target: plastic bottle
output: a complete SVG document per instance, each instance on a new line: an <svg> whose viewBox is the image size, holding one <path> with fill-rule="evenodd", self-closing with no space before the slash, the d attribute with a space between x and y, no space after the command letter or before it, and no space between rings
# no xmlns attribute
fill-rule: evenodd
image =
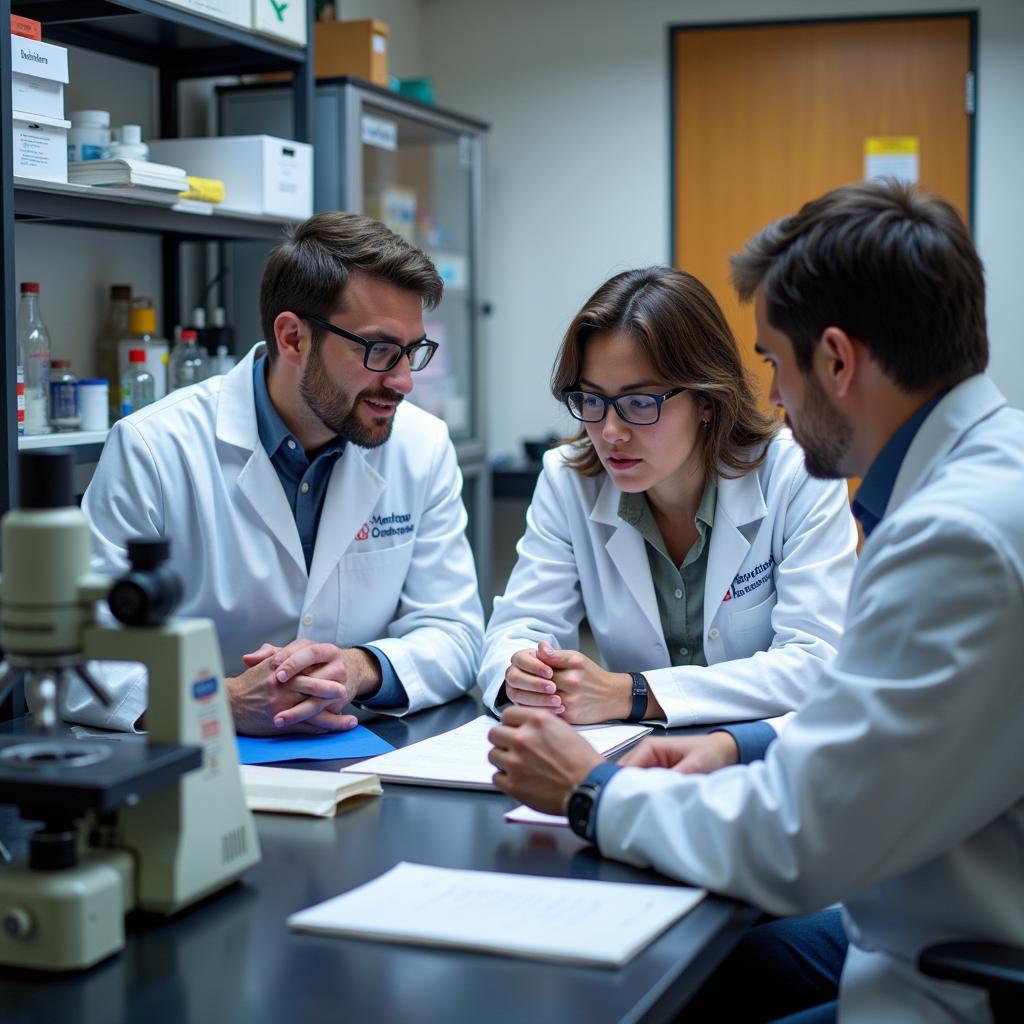
<svg viewBox="0 0 1024 1024"><path fill-rule="evenodd" d="M171 354L168 369L169 387L172 391L200 382L208 376L209 366L208 353L197 343L197 331L187 328L181 331L179 341Z"/></svg>
<svg viewBox="0 0 1024 1024"><path fill-rule="evenodd" d="M112 141L108 147L108 153L111 158L125 158L146 161L149 157L149 146L142 142L141 125L127 124L120 127L117 141Z"/></svg>
<svg viewBox="0 0 1024 1024"><path fill-rule="evenodd" d="M120 381L123 372L119 365L118 351L119 341L131 334L131 286L124 284L110 285L110 305L107 325L97 344L98 374L108 381L108 398L110 421L113 422L120 414Z"/></svg>
<svg viewBox="0 0 1024 1024"><path fill-rule="evenodd" d="M147 368L147 352L143 349L131 349L128 354L129 365L121 383L121 415L126 416L154 402L155 398L153 377Z"/></svg>
<svg viewBox="0 0 1024 1024"><path fill-rule="evenodd" d="M24 407L24 433L28 435L46 434L51 432L49 421L49 392L50 340L39 310L39 284L35 282L21 283L17 323L18 361L23 371Z"/></svg>
<svg viewBox="0 0 1024 1024"><path fill-rule="evenodd" d="M223 345L229 354L234 352L234 332L231 326L226 325L225 309L219 306L214 308L211 319L211 324L205 331L200 333L200 339L211 352L218 351Z"/></svg>
<svg viewBox="0 0 1024 1024"><path fill-rule="evenodd" d="M103 159L107 156L111 136L109 111L98 110L71 111L68 116L71 123L67 136L68 161L79 161Z"/></svg>
<svg viewBox="0 0 1024 1024"><path fill-rule="evenodd" d="M156 314L150 299L143 297L133 299L130 320L130 332L128 336L121 339L118 345L118 361L121 377L128 370L128 353L134 349L142 349L146 355L146 367L153 378L156 399L162 398L167 392L167 366L169 354L169 342L156 334Z"/></svg>
<svg viewBox="0 0 1024 1024"><path fill-rule="evenodd" d="M50 365L50 424L56 431L71 431L80 429L81 419L78 381L71 371L71 361L64 359L53 359Z"/></svg>

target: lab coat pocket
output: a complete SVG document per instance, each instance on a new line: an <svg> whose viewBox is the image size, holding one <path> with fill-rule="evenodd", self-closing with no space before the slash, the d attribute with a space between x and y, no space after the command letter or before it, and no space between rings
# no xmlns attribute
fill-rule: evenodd
<svg viewBox="0 0 1024 1024"><path fill-rule="evenodd" d="M736 659L749 657L758 651L765 651L771 646L774 636L772 624L772 613L777 602L777 595L774 591L765 600L751 607L731 611L723 630L723 637L728 658Z"/></svg>
<svg viewBox="0 0 1024 1024"><path fill-rule="evenodd" d="M371 574L392 572L394 566L407 566L411 559L415 541L409 541L389 547L365 551L348 552L342 557L340 569L342 574Z"/></svg>
<svg viewBox="0 0 1024 1024"><path fill-rule="evenodd" d="M388 626L396 616L414 548L414 540L391 547L346 553L341 559L338 568L339 611L337 625L338 642L344 644L369 642L388 634Z"/></svg>

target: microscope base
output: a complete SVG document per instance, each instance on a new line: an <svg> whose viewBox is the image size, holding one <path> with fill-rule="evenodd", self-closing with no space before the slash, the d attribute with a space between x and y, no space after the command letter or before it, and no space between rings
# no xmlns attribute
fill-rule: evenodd
<svg viewBox="0 0 1024 1024"><path fill-rule="evenodd" d="M121 950L124 944L125 892L132 892L133 857L122 850L86 851L78 865L61 870L49 871L30 870L26 865L13 865L0 871L0 964L46 971L64 971L88 968Z"/></svg>

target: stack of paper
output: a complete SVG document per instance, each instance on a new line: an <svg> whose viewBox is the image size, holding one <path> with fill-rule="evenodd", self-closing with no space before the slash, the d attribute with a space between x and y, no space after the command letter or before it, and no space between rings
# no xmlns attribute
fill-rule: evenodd
<svg viewBox="0 0 1024 1024"><path fill-rule="evenodd" d="M609 967L622 966L704 898L704 890L683 887L550 878L437 868L403 862L370 883L289 917L288 924L294 930L384 941L464 949L535 959Z"/></svg>
<svg viewBox="0 0 1024 1024"><path fill-rule="evenodd" d="M340 779L337 772L274 768L243 765L240 769L248 807L254 811L304 814L322 817L332 817L340 803L353 797L380 795L382 790L378 778L371 776L355 776Z"/></svg>
<svg viewBox="0 0 1024 1024"><path fill-rule="evenodd" d="M101 160L75 161L68 163L68 179L71 183L130 188L141 188L170 193L175 200L179 193L186 191L189 187L185 170L179 167L126 158L110 158Z"/></svg>
<svg viewBox="0 0 1024 1024"><path fill-rule="evenodd" d="M496 770L487 759L491 745L486 735L499 723L486 715L480 717L455 729L342 769L346 773L373 774L385 781L390 782L476 789L496 789L491 780ZM606 756L616 753L652 731L650 727L634 725L579 726L577 731L600 753Z"/></svg>

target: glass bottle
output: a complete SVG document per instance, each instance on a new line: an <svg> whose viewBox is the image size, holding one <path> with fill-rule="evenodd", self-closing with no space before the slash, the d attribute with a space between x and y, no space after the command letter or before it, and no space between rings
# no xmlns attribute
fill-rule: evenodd
<svg viewBox="0 0 1024 1024"><path fill-rule="evenodd" d="M179 341L171 354L168 367L169 389L173 391L204 380L208 375L209 367L208 352L198 344L197 330L186 328L181 331Z"/></svg>
<svg viewBox="0 0 1024 1024"><path fill-rule="evenodd" d="M145 349L131 349L128 354L129 365L121 383L121 416L127 416L150 404L155 401L154 378L147 368L147 354Z"/></svg>
<svg viewBox="0 0 1024 1024"><path fill-rule="evenodd" d="M122 374L128 370L128 353L133 350L143 350L146 356L146 367L153 379L155 398L160 399L167 394L167 368L169 349L168 342L156 333L156 312L149 298L139 297L132 301L130 320L130 333L121 339L118 346L119 368Z"/></svg>
<svg viewBox="0 0 1024 1024"><path fill-rule="evenodd" d="M39 310L39 284L35 282L21 283L17 322L18 361L23 372L24 406L24 434L29 435L47 434L51 432L49 421L49 390L50 340Z"/></svg>
<svg viewBox="0 0 1024 1024"><path fill-rule="evenodd" d="M71 373L71 361L64 359L53 359L50 365L50 424L56 431L72 431L80 429L81 423L78 382L76 377Z"/></svg>
<svg viewBox="0 0 1024 1024"><path fill-rule="evenodd" d="M111 423L120 415L120 382L122 374L118 359L118 345L121 339L127 337L131 331L131 286L122 284L110 285L110 305L107 326L98 341L97 352L99 375L107 380Z"/></svg>

